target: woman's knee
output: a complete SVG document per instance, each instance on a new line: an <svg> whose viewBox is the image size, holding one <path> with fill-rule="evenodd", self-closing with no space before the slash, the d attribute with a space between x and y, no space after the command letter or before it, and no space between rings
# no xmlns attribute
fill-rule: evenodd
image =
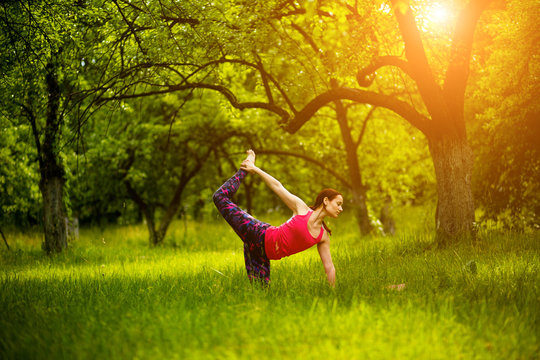
<svg viewBox="0 0 540 360"><path fill-rule="evenodd" d="M213 200L215 205L217 206L218 204L224 196L224 195L221 188L220 187L213 195Z"/></svg>

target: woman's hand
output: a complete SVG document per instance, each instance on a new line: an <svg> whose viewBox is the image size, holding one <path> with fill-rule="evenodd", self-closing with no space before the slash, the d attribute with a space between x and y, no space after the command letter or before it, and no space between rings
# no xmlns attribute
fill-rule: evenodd
<svg viewBox="0 0 540 360"><path fill-rule="evenodd" d="M242 163L239 168L249 173L255 173L259 175L274 193L276 193L285 204L292 210L294 215L298 214L305 215L309 210L309 208L301 199L287 191L280 182L256 166L255 165L256 154L251 149L247 151L247 158Z"/></svg>
<svg viewBox="0 0 540 360"><path fill-rule="evenodd" d="M255 162L256 156L255 152L251 149L250 149L246 151L247 155L246 159L241 163L240 169L241 169L248 172L249 173L254 173L256 170Z"/></svg>

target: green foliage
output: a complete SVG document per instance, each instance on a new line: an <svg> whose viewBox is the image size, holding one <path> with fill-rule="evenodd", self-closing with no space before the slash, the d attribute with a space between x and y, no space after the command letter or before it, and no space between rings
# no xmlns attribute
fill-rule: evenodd
<svg viewBox="0 0 540 360"><path fill-rule="evenodd" d="M536 30L540 24L537 16L538 4L534 1L510 1L506 12L493 14L489 25L482 34L484 43L487 49L483 54L478 82L474 94L477 104L471 107L475 116L472 142L476 149L475 191L485 219L498 220L507 228L522 229L529 227L540 227L540 141L540 105L538 101L538 78L540 74L540 37Z"/></svg>
<svg viewBox="0 0 540 360"><path fill-rule="evenodd" d="M434 197L435 181L426 142L420 133L405 123L394 114L377 108L365 123L365 131L357 152L364 184L368 189L368 205L373 210L371 215L376 219L388 195L397 207L403 204L422 204ZM345 149L333 107L324 110L293 136L285 134L280 135L279 149L306 155L319 161L335 171L350 182ZM301 164L301 168L288 166L274 170L279 178L293 185L299 194L308 201L324 187L337 188L345 194L346 204L350 198L350 189L323 169L303 160L290 157L283 157L288 164ZM361 132L371 107L346 103L349 108L348 118L353 138L357 139ZM276 140L272 140L266 147L275 149ZM397 147L396 143L403 145ZM278 164L272 164L272 168Z"/></svg>
<svg viewBox="0 0 540 360"><path fill-rule="evenodd" d="M31 131L28 125L13 126L7 118L0 115L0 213L2 214L0 224L10 223L20 226L24 226L38 222L40 212L39 209L40 197L38 185L39 181L37 174L37 164L35 160L36 154L31 145Z"/></svg>
<svg viewBox="0 0 540 360"><path fill-rule="evenodd" d="M392 239L372 237L360 241L354 232L345 230L350 219L339 219L340 223L332 238L333 257L338 273L338 283L335 291L328 288L316 250L312 249L272 264L272 283L268 289L251 286L246 278L240 241L222 219L218 224L189 222L186 230L181 222L174 225L173 235L179 247L148 248L143 226L83 230L79 241L73 243L67 252L48 258L39 251L39 242L29 235L11 236L14 251L0 250L0 281L3 290L0 294L0 355L4 358L106 358L156 358L201 359L258 357L264 359L287 358L367 358L384 359L407 358L424 359L487 358L491 359L534 358L538 355L538 303L540 276L539 244L534 237L510 232L481 234L479 243L458 245L438 251L423 233L414 231ZM387 285L405 283L405 289L401 291L387 289ZM476 272L471 271L472 261L476 266Z"/></svg>
<svg viewBox="0 0 540 360"><path fill-rule="evenodd" d="M0 45L5 51L0 52L0 70L2 77L0 84L0 119L2 131L3 155L3 182L7 189L2 194L3 220L22 224L35 221L41 206L38 196L38 184L46 172L55 172L55 176L64 177L64 163L70 151L69 147L79 135L80 127L88 114L88 82L82 71L85 67L84 55L92 51L95 34L96 19L94 13L96 2L46 1L11 1L2 3L0 19ZM47 83L54 83L54 91ZM64 199L69 205L69 196Z"/></svg>
<svg viewBox="0 0 540 360"><path fill-rule="evenodd" d="M309 155L343 175L347 173L346 157L332 105L323 109L293 137L279 130L275 115L261 109L246 109L240 112L231 105L230 95L239 103L269 102L294 112L329 86L332 78L341 86L358 87L355 73L381 55L403 56L403 46L391 6L382 0L344 3L331 1L163 1L156 2L136 1L103 1L8 2L2 5L0 44L4 50L0 55L1 144L0 203L5 221L20 223L38 216L36 148L28 124L29 112L36 116L38 139L44 139L47 96L44 81L48 63L55 64L62 94L56 154L66 168L68 204L84 222L137 222L143 217L128 196L123 181L128 179L159 214L171 196L183 170L194 167L196 155L205 152L211 139L230 137L209 154L197 176L185 186L180 213L207 218L212 216L211 192L236 170L246 148L275 149ZM535 89L538 75L538 39L535 1L510 1L506 12L493 11L479 24L480 46L476 48L472 74L478 74L470 90L476 101L468 107L469 113L476 114L471 137L477 156L474 180L476 197L486 218L506 217L508 225L520 228L538 224L538 108ZM417 131L390 113L377 108L368 122L358 155L373 220L389 195L395 205L433 202L435 180L425 141ZM338 188L347 195L347 187L315 165L295 158L263 155L259 157L260 165L308 202L324 186ZM455 18L443 25L433 26L427 12L432 2L410 1L436 80L441 84L449 61L451 25ZM414 105L421 112L425 112L414 83L395 66L377 70L370 89L394 95ZM249 190L254 196L253 210L259 214L283 209L281 202L257 179L247 179L252 190L240 189L238 203L246 205ZM349 109L349 123L354 138L358 137L370 107L343 102ZM224 86L224 90L188 88L194 84ZM449 1L444 4L456 11L463 6L462 1Z"/></svg>
<svg viewBox="0 0 540 360"><path fill-rule="evenodd" d="M216 180L216 170L223 164L227 166L226 160L229 152L235 148L234 141L243 141L242 154L248 146L246 139L249 133L225 118L225 112L215 105L221 101L213 94L196 91L188 94L171 94L156 98L143 98L121 102L118 106L109 106L96 113L86 129L85 140L86 151L77 158L80 163L74 176L74 208L84 222L108 218L113 221L130 222L141 220L141 208L134 211L135 201L125 186L127 182L148 207L152 218L165 212L178 189L181 189L181 205L177 215L182 216L187 210L195 216L200 216L201 207L206 202L212 202L208 189L216 189L221 180ZM233 169L227 168L227 174L232 175ZM75 157L70 167L75 170ZM241 162L236 160L235 167Z"/></svg>

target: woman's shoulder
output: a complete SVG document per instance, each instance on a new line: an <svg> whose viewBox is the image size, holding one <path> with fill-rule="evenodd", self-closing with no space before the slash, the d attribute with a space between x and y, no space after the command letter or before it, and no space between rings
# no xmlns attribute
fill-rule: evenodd
<svg viewBox="0 0 540 360"><path fill-rule="evenodd" d="M323 229L323 233L322 237L319 242L319 244L326 243L330 244L330 234L325 230L327 229Z"/></svg>
<svg viewBox="0 0 540 360"><path fill-rule="evenodd" d="M296 212L292 215L296 216L297 215L304 216L311 213L313 210L308 206L304 203L297 205L297 209Z"/></svg>

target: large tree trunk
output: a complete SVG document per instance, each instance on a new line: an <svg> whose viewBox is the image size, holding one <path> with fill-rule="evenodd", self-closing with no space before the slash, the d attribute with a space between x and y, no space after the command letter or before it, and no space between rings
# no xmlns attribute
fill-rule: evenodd
<svg viewBox="0 0 540 360"><path fill-rule="evenodd" d="M166 231L159 230L155 230L153 223L152 226L148 225L149 233L149 241L151 246L157 246L162 244L165 237Z"/></svg>
<svg viewBox="0 0 540 360"><path fill-rule="evenodd" d="M471 186L471 177L473 161L472 151L465 137L456 136L447 138L430 139L429 145L434 165L437 181L438 201L436 215L436 230L438 243L444 244L453 239L474 235L473 228L475 219L474 210L474 204Z"/></svg>
<svg viewBox="0 0 540 360"><path fill-rule="evenodd" d="M43 213L45 238L42 247L47 253L56 252L60 252L67 247L67 233L66 218L63 198L64 178L64 168L59 160L57 143L60 136L60 128L61 120L58 113L60 98L60 89L55 66L52 62L47 65L46 83L48 92L47 114L44 141L41 149L38 145L38 152L40 149L40 190L42 194L43 202ZM34 122L33 127L35 134L37 143L39 146L39 139Z"/></svg>
<svg viewBox="0 0 540 360"><path fill-rule="evenodd" d="M163 239L159 239L158 233L156 230L155 221L154 219L155 213L152 208L151 210L146 204L144 204L141 209L147 226L149 237L149 243L151 246L155 245L161 241Z"/></svg>
<svg viewBox="0 0 540 360"><path fill-rule="evenodd" d="M142 210L147 227L149 236L149 246L157 246L162 244L166 233L166 227L165 230L156 228L155 213L154 209L150 209L148 205L144 204Z"/></svg>
<svg viewBox="0 0 540 360"><path fill-rule="evenodd" d="M47 253L56 252L60 252L67 247L67 233L63 197L63 190L64 182L63 178L59 177L43 178L43 174L40 184L40 188L43 200L43 214L45 239L42 247Z"/></svg>

